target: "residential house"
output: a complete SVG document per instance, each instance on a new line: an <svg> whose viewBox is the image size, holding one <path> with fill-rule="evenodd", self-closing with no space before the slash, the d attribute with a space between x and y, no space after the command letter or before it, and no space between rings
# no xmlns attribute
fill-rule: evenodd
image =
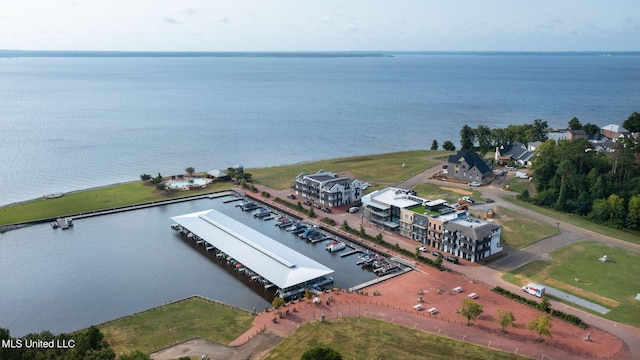
<svg viewBox="0 0 640 360"><path fill-rule="evenodd" d="M622 126L614 124L610 124L601 128L601 133L606 137L614 141L621 137L626 137L630 135L630 132L622 127Z"/></svg>
<svg viewBox="0 0 640 360"><path fill-rule="evenodd" d="M515 142L508 145L503 145L497 148L496 147L495 159L498 163L502 165L506 165L512 161L516 163L521 166L530 166L531 164L534 153L531 149L530 151L527 146L519 142Z"/></svg>
<svg viewBox="0 0 640 360"><path fill-rule="evenodd" d="M451 177L470 182L475 182L482 183L491 176L492 172L490 167L479 155L472 151L461 152L461 151L454 155L449 156L448 161L448 176Z"/></svg>
<svg viewBox="0 0 640 360"><path fill-rule="evenodd" d="M362 195L362 183L360 180L344 177L339 177L337 174L323 170L319 170L316 174L306 174L302 173L298 175L292 185L292 187L298 195L329 207L332 207L349 204L360 200Z"/></svg>

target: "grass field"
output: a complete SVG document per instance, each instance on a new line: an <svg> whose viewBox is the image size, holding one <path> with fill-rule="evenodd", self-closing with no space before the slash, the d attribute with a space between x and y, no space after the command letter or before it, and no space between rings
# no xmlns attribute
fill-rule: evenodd
<svg viewBox="0 0 640 360"><path fill-rule="evenodd" d="M530 281L539 282L601 305L612 310L607 314L603 316L608 319L635 326L640 326L640 302L634 299L640 288L640 254L635 253L597 242L579 242L561 248L551 253L553 260L549 262L543 261L535 261L512 271L504 276L504 279L517 285L523 285ZM597 259L607 254L609 261L603 263Z"/></svg>
<svg viewBox="0 0 640 360"><path fill-rule="evenodd" d="M297 329L295 333L288 337L271 352L267 359L300 359L303 353L312 347L322 345L330 347L341 353L344 359L383 359L387 360L396 359L406 360L439 359L524 359L523 357L459 341L369 318L343 318L333 319L323 323L306 324Z"/></svg>
<svg viewBox="0 0 640 360"><path fill-rule="evenodd" d="M522 215L502 207L498 207L494 220L498 223L502 225L501 236L504 243L515 248L523 248L551 236L561 233L557 228Z"/></svg>
<svg viewBox="0 0 640 360"><path fill-rule="evenodd" d="M436 165L436 161L425 160L425 157L443 153L438 151L415 150L411 151L383 154L341 158L259 169L248 169L257 183L279 190L290 188L292 182L299 173L315 173L321 169L342 174L364 180L371 183L392 184L408 179Z"/></svg>
<svg viewBox="0 0 640 360"><path fill-rule="evenodd" d="M521 201L511 196L503 196L502 199L513 203L528 209L550 217L556 219L561 222L571 223L572 224L591 231L616 238L625 241L637 244L640 244L640 236L638 235L612 228L596 224L582 217L573 214L569 214L560 212L546 208L536 206L526 202Z"/></svg>
<svg viewBox="0 0 640 360"><path fill-rule="evenodd" d="M52 199L39 199L0 208L0 225L37 220L79 213L125 206L129 205L194 195L232 188L232 183L224 182L214 184L205 189L182 192L176 192L172 194L165 194L155 191L155 187L146 184L141 181L132 182L65 194L61 197Z"/></svg>
<svg viewBox="0 0 640 360"><path fill-rule="evenodd" d="M178 342L197 337L206 338L224 344L228 344L246 331L251 327L254 316L248 312L199 298L191 298L154 309L99 326L106 339L117 354L129 353L135 350L139 350L145 353L149 353Z"/></svg>

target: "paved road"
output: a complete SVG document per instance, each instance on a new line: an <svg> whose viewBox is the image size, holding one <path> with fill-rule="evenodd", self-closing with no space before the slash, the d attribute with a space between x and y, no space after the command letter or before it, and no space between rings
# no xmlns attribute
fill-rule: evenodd
<svg viewBox="0 0 640 360"><path fill-rule="evenodd" d="M516 195L516 193L504 190L503 185L512 174L497 179L503 183L496 186L492 185L474 188L481 193L483 198L491 198L495 200L494 206L499 206L552 226L558 226L560 230L560 234L542 240L523 249L505 247L508 256L492 262L486 266L479 266L463 262L459 265L453 265L452 269L465 275L469 278L482 282L490 286L499 286L514 292L521 292L519 287L505 281L501 279L502 274L535 260L544 259L549 259L549 253L558 248L577 241L591 240L613 245L626 250L640 253L640 245L630 243L562 222L558 225L558 220L519 206L501 198L506 195ZM632 354L640 354L640 329L608 320L580 310L559 302L552 301L552 306L556 309L578 316L591 325L615 335L622 339L629 348ZM382 233L385 241L398 244L405 249L413 251L418 244L412 240L378 228L361 218L361 213L352 214L337 211L332 214L326 214L334 219L339 225L347 220L352 227L362 223L367 233L371 234ZM442 166L436 166L407 180L397 184L388 184L399 187L409 189L421 183L432 183L438 185L446 184L447 187L457 187L468 190L468 185L434 180L430 178L441 170ZM265 189L270 191L272 196L284 197L291 190L276 191Z"/></svg>

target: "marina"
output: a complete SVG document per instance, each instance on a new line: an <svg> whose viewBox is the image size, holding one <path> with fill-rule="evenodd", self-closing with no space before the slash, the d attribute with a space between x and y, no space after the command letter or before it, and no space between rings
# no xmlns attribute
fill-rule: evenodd
<svg viewBox="0 0 640 360"><path fill-rule="evenodd" d="M250 276L251 281L274 285L277 289L278 294L285 299L295 298L306 289L322 290L333 285L333 270L287 247L267 236L253 229L238 222L216 210L212 209L170 218L177 223L170 226L190 238L196 239L196 244L205 243L214 247L218 254L226 254L227 264L233 266L241 264L242 270Z"/></svg>

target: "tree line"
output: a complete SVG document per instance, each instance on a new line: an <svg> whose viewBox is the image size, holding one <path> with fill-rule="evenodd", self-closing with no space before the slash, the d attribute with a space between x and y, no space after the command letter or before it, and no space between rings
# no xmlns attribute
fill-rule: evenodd
<svg viewBox="0 0 640 360"><path fill-rule="evenodd" d="M52 360L116 360L116 354L110 347L100 330L95 325L85 330L71 334L64 334L55 335L48 331L43 331L37 334L33 333L17 338L11 336L8 329L0 328L0 360L29 360L33 359ZM127 354L123 354L117 357L118 360L149 360L150 356L139 351L134 351Z"/></svg>
<svg viewBox="0 0 640 360"><path fill-rule="evenodd" d="M510 125L506 128L491 129L483 124L474 129L465 124L460 132L461 140L461 150L466 151L473 150L484 156L488 152L502 145L507 145L517 141L525 144L536 141L544 142L535 151L532 163L534 194L526 190L518 197L523 200L554 209L583 216L594 222L617 228L636 231L640 230L640 145L638 139L630 136L617 138L611 151L596 151L588 140L580 139L555 141L547 139L548 123L537 118L532 124ZM568 130L583 130L588 135L600 132L600 128L596 125L588 123L584 125L575 117L568 121ZM633 133L640 132L640 114L635 112L621 125L627 130Z"/></svg>

